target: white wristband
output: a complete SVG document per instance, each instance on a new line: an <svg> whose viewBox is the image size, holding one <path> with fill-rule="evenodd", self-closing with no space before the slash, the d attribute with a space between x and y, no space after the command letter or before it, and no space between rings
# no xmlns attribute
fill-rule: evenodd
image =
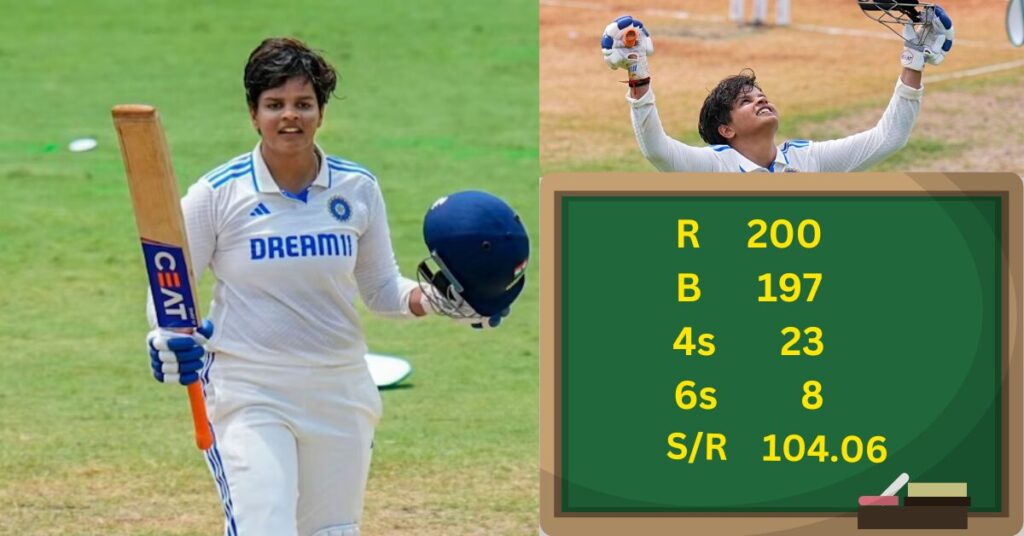
<svg viewBox="0 0 1024 536"><path fill-rule="evenodd" d="M909 47L905 47L900 57L902 65L907 68L917 71L923 71L925 60L925 56L923 51L917 50Z"/></svg>

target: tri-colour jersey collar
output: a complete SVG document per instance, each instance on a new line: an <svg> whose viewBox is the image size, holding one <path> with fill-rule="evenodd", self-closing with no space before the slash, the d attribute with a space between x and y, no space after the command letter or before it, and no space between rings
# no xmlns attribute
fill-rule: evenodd
<svg viewBox="0 0 1024 536"><path fill-rule="evenodd" d="M794 171L789 164L784 150L777 148L775 160L766 168L754 163L741 154L737 152L737 157L739 161L739 172L772 172L777 173L779 172Z"/></svg>
<svg viewBox="0 0 1024 536"><path fill-rule="evenodd" d="M257 192L286 194L281 191L269 170L262 156L260 149L262 143L258 143L252 152L252 157L254 164L254 186ZM319 187L325 189L329 187L331 182L330 175L330 171L326 161L326 155L318 145L313 145L320 161L320 167L319 172L315 180L311 183L310 188L315 187ZM305 192L297 195L285 195L288 197L301 200L305 196Z"/></svg>

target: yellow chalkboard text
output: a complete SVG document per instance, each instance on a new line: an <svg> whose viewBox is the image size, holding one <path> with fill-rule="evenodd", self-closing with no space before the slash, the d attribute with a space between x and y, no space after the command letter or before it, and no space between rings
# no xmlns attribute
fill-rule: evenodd
<svg viewBox="0 0 1024 536"><path fill-rule="evenodd" d="M817 221L810 219L803 220L798 224L795 234L793 225L789 220L783 219L774 220L770 225L763 219L753 219L748 222L748 227L753 230L753 234L748 240L747 249L763 249L768 247L768 243L764 239L764 234L768 234L772 246L778 249L785 249L791 246L795 237L800 246L806 249L812 249L820 243L821 237L821 228Z"/></svg>
<svg viewBox="0 0 1024 536"><path fill-rule="evenodd" d="M820 382L815 380L809 380L803 384L803 390L804 394L802 398L802 403L803 407L809 410L815 410L820 409L823 403L823 399L821 391L822 387Z"/></svg>
<svg viewBox="0 0 1024 536"><path fill-rule="evenodd" d="M802 333L798 328L790 326L782 329L781 333L791 338L782 346L780 355L785 356L797 356L801 355L816 356L821 355L824 346L822 340L823 333L820 327L812 326L805 328ZM803 348L797 349L792 348L800 341L802 334L807 336L807 341Z"/></svg>
<svg viewBox="0 0 1024 536"><path fill-rule="evenodd" d="M691 356L695 349L700 356L710 356L714 354L716 348L713 342L714 335L710 333L702 333L697 336L697 343L693 343L693 328L690 326L686 326L681 331L677 337L673 345L674 350L683 350L687 356ZM699 344L700 349L696 350Z"/></svg>
<svg viewBox="0 0 1024 536"><path fill-rule="evenodd" d="M805 438L798 434L788 434L782 441L782 456L779 455L778 436L774 434L770 434L763 437L763 441L767 444L768 453L761 458L763 462L782 462L783 456L787 462L798 462L808 458L816 458L819 463L827 462L836 463L843 461L847 463L856 463L865 458L872 463L883 463L887 457L887 450L884 444L886 440L885 436L876 435L869 438L866 443L858 436L854 435L844 436L839 453L831 453L826 446L827 440L825 435L816 435L808 447Z"/></svg>
<svg viewBox="0 0 1024 536"><path fill-rule="evenodd" d="M686 433L676 432L670 433L667 438L667 442L671 449L666 454L670 459L678 461L685 460L692 465L696 459L702 443L704 439L705 455L705 461L714 461L716 454L719 461L727 461L727 456L725 451L726 437L723 433L697 431L692 446L688 447L685 441L687 437Z"/></svg>
<svg viewBox="0 0 1024 536"><path fill-rule="evenodd" d="M689 273L678 273L678 302L695 302L699 300L701 296L701 291L699 287L699 278L697 274Z"/></svg>
<svg viewBox="0 0 1024 536"><path fill-rule="evenodd" d="M699 224L696 220L688 219L678 219L678 248L685 248L687 240L689 240L693 248L700 248L697 236L697 232L699 228Z"/></svg>
<svg viewBox="0 0 1024 536"><path fill-rule="evenodd" d="M684 410L691 410L698 406L698 399L700 408L706 410L714 409L717 405L717 400L714 396L716 389L712 387L706 387L696 390L696 383L690 380L683 380L677 384L675 391L675 397L676 405Z"/></svg>
<svg viewBox="0 0 1024 536"><path fill-rule="evenodd" d="M759 275L758 280L763 283L764 289L763 294L757 298L759 302L776 302L779 298L784 302L791 303L797 301L802 293L801 277L810 281L810 287L807 292L806 301L813 302L822 279L822 273L803 273L802 276L795 273L783 273L778 278L778 286L780 293L777 297L773 291L773 282L774 278L772 273L764 273Z"/></svg>

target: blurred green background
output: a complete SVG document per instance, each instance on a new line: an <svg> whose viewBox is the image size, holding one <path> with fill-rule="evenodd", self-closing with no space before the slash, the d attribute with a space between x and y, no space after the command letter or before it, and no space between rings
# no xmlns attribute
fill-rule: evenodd
<svg viewBox="0 0 1024 536"><path fill-rule="evenodd" d="M422 216L435 198L462 189L484 189L504 198L522 214L536 245L538 156L537 3L519 0L472 3L449 0L429 2L103 1L79 3L37 0L7 4L0 22L0 71L4 76L5 117L0 122L0 404L0 534L220 534L224 518L214 483L193 444L184 389L159 385L150 378L144 343L145 274L110 109L116 103L147 103L159 107L182 190L208 170L253 147L257 140L248 119L240 75L249 52L266 36L293 35L310 43L340 70L340 84L317 140L328 152L361 163L376 173L387 201L393 241L402 271L408 276L426 252L421 239ZM438 318L405 323L364 316L372 351L408 357L416 369L406 387L384 391L385 415L377 434L363 522L365 534L537 534L537 263L534 255L526 289L503 328L480 333ZM69 153L67 143L84 135L97 138L99 148L87 153ZM211 276L203 280L203 309L207 309Z"/></svg>

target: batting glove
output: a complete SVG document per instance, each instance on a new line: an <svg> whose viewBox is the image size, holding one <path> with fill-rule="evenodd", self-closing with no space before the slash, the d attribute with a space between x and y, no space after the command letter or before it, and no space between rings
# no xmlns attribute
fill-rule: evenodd
<svg viewBox="0 0 1024 536"><path fill-rule="evenodd" d="M901 55L901 61L904 67L918 71L922 71L926 63L936 65L940 64L953 45L954 34L953 23L941 6L925 9L924 19L925 25L917 31L911 23L904 26L903 35L906 45Z"/></svg>
<svg viewBox="0 0 1024 536"><path fill-rule="evenodd" d="M444 297L440 291L432 285L426 284L420 284L422 294L420 300L421 307L429 314L440 314L449 317L462 324L466 324L475 329L486 329L498 327L504 318L510 314L510 309L508 308L494 315L487 317L476 312L469 303L464 300L454 289L449 289L450 297Z"/></svg>
<svg viewBox="0 0 1024 536"><path fill-rule="evenodd" d="M147 344L151 360L151 366L154 378L161 383L188 385L198 380L200 371L203 366L203 358L206 352L204 346L212 335L214 329L211 320L206 320L203 325L191 334L180 333L163 329L157 329L150 332L147 337Z"/></svg>
<svg viewBox="0 0 1024 536"><path fill-rule="evenodd" d="M627 69L630 80L637 80L648 79L650 75L647 62L647 56L652 55L654 51L653 42L648 31L640 21L628 15L618 18L607 26L604 31L601 42L602 51L606 62L612 70L622 68ZM634 36L636 42L627 47L627 40L628 36Z"/></svg>
<svg viewBox="0 0 1024 536"><path fill-rule="evenodd" d="M474 329L489 329L499 327L504 318L510 314L510 308L507 308L499 313L488 317L484 317L479 315L461 318L456 318L456 321L465 324L467 324Z"/></svg>

